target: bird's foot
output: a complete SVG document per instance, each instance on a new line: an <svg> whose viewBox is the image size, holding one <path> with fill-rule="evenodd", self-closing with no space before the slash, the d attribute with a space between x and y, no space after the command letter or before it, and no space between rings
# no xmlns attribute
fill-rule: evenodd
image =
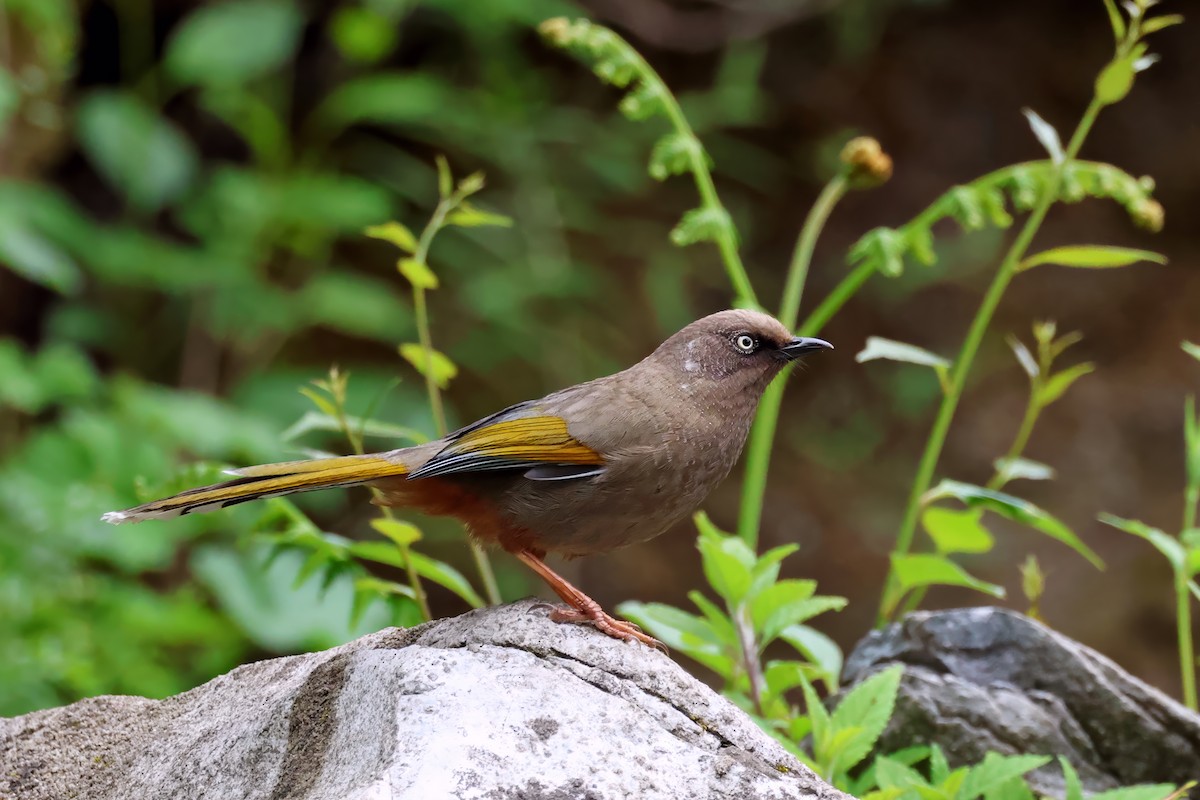
<svg viewBox="0 0 1200 800"><path fill-rule="evenodd" d="M644 633L636 624L610 616L599 607L580 609L570 606L551 606L550 620L561 623L589 624L609 636L626 641L635 640L667 654L668 650L662 642Z"/></svg>

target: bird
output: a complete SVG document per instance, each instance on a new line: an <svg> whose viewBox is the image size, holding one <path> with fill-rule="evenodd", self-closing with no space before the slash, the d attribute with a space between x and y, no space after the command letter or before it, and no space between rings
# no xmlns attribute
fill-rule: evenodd
<svg viewBox="0 0 1200 800"><path fill-rule="evenodd" d="M116 524L213 511L253 500L325 488L364 485L377 489L375 503L459 519L477 541L504 549L533 570L567 605L553 607L553 621L589 624L611 637L663 647L633 623L609 616L598 603L546 565L547 553L573 558L602 553L653 539L693 512L732 469L743 448L760 399L768 384L790 363L807 354L833 348L823 339L796 336L766 312L730 308L698 319L672 335L644 359L625 370L508 407L440 438L423 444L384 452L257 465L230 470L233 479L102 516L105 521Z"/></svg>

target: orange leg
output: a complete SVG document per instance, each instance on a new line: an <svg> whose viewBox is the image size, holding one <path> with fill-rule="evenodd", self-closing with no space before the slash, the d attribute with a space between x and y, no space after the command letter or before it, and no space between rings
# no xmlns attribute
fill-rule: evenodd
<svg viewBox="0 0 1200 800"><path fill-rule="evenodd" d="M599 604L552 570L539 555L529 550L522 550L515 553L516 557L532 569L568 604L569 608L555 608L550 618L557 622L566 622L590 624L609 636L624 640L636 640L655 648L666 652L665 646L656 639L645 634L633 623L613 618L606 613Z"/></svg>

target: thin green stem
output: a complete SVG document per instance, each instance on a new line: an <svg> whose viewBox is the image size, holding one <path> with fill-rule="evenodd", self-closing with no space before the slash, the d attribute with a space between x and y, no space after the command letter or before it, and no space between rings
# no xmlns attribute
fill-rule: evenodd
<svg viewBox="0 0 1200 800"><path fill-rule="evenodd" d="M1020 457L1024 451L1035 425L1041 409L1037 399L1038 395L1037 384L1031 386L1030 396L1019 428L1009 449L1003 458L1001 463L1010 462ZM987 484L988 489L998 490L1003 487L1006 482L1002 468L998 468Z"/></svg>
<svg viewBox="0 0 1200 800"><path fill-rule="evenodd" d="M770 384L764 394L749 437L745 474L739 512L739 535L753 548L757 543L770 456L788 373L786 370ZM874 264L865 262L850 272L825 298L800 326L797 333L802 336L812 335L822 328L876 271Z"/></svg>
<svg viewBox="0 0 1200 800"><path fill-rule="evenodd" d="M973 361L997 307L1049 209L1059 195L1063 174L1078 152L1103 106L1094 96L1065 150L1064 158L1002 262L973 320L953 367L950 383L944 396L917 470L892 555L906 555L912 546L921 505L921 498L929 488ZM895 588L896 576L890 571L883 596L887 597ZM888 619L881 601L878 623L882 626Z"/></svg>
<svg viewBox="0 0 1200 800"><path fill-rule="evenodd" d="M654 87L654 94L661 100L663 109L673 128L692 143L688 155L689 167L704 208L717 213L728 219L729 215L718 196L713 178L706 161L703 147L675 98L663 80L644 58L631 46L624 42L630 56L636 63L636 69L642 80ZM733 225L722 225L716 237L716 243L729 279L741 304L759 307L758 300L738 251Z"/></svg>
<svg viewBox="0 0 1200 800"><path fill-rule="evenodd" d="M443 438L448 432L442 397L432 369L432 337L428 315L425 288L414 285L414 304L419 343L426 358L424 373L426 389L438 436ZM458 192L440 201L419 239L413 257L422 263L426 263L429 249L437 232L443 225L447 214L464 199ZM468 541L489 605L500 605L501 597L489 556L480 544L473 539Z"/></svg>
<svg viewBox="0 0 1200 800"><path fill-rule="evenodd" d="M414 303L419 343L426 358L426 362L423 370L427 394L434 420L436 431L439 437L445 436L448 431L441 394L434 375L432 355L433 351L426 299L426 290L422 287L414 287Z"/></svg>
<svg viewBox="0 0 1200 800"><path fill-rule="evenodd" d="M843 198L849 188L846 173L840 173L827 183L813 205L797 239L785 284L778 319L789 329L795 326L798 316L800 304L817 239L837 203Z"/></svg>
<svg viewBox="0 0 1200 800"><path fill-rule="evenodd" d="M362 455L365 450L362 435L352 429L345 411L345 388L344 377L335 371L331 373L329 385L334 402L337 422L355 454ZM428 620L433 618L428 602L428 598L419 575L409 557L409 547L403 546L401 550L405 566L406 576L423 619ZM382 506L383 515L390 520L396 519L392 509L386 506ZM369 489L376 500L382 500L383 492L372 485Z"/></svg>
<svg viewBox="0 0 1200 800"><path fill-rule="evenodd" d="M1200 485L1188 486L1185 495L1185 502L1182 531L1185 532L1196 527L1197 509L1200 504Z"/></svg>
<svg viewBox="0 0 1200 800"><path fill-rule="evenodd" d="M1193 710L1197 710L1196 672L1191 625L1190 597L1187 575L1180 569L1175 570L1175 584L1178 644L1184 705Z"/></svg>

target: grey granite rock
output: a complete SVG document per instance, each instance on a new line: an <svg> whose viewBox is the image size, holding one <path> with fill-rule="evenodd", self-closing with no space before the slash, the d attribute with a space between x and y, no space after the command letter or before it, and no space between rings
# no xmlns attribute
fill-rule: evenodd
<svg viewBox="0 0 1200 800"><path fill-rule="evenodd" d="M1086 789L1093 792L1136 783L1181 783L1200 777L1200 716L1123 671L1109 659L1023 615L1003 609L977 608L915 614L864 639L846 661L845 678L849 684L893 663L904 664L905 670L895 714L878 746L884 752L918 743L938 742L953 764L975 763L987 752L1066 755L1080 775ZM1034 789L1044 794L1063 796L1062 777L1056 766L1048 766L1030 775Z"/></svg>
<svg viewBox="0 0 1200 800"><path fill-rule="evenodd" d="M248 664L182 695L158 701L134 697L101 697L0 722L0 797L4 800L140 800L152 798L234 800L346 800L468 798L492 800L614 800L628 798L844 799L755 726L751 720L663 655L639 645L614 641L586 627L550 623L545 611L528 601L427 624L410 630L386 629L333 650Z"/></svg>

